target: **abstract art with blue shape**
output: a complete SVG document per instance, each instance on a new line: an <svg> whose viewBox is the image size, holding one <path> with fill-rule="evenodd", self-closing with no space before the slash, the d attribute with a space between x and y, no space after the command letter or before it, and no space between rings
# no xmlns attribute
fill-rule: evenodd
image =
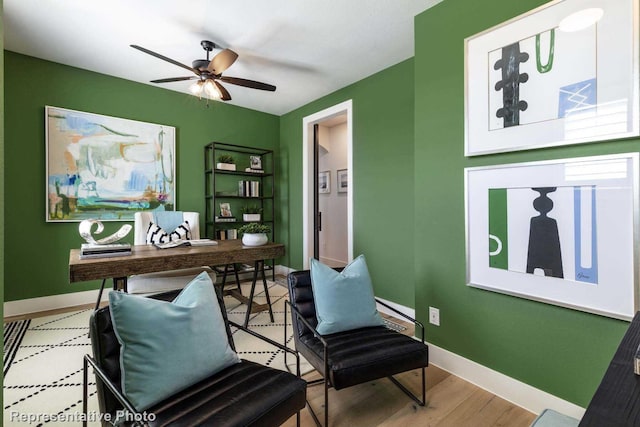
<svg viewBox="0 0 640 427"><path fill-rule="evenodd" d="M595 78L587 80L558 88L559 90L558 118L563 118L570 114L573 111L580 111L597 105L597 83Z"/></svg>

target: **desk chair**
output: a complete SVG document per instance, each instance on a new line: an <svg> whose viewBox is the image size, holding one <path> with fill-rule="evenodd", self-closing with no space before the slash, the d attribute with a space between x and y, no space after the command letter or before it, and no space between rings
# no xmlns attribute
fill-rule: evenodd
<svg viewBox="0 0 640 427"><path fill-rule="evenodd" d="M127 279L127 286L126 290L128 293L139 294L159 293L183 288L186 283L205 270L215 284L216 274L208 265L200 267L143 274L131 276ZM147 244L146 237L149 226L153 221L154 216L152 212L136 212L134 216L134 245L141 245ZM188 222L191 232L191 239L200 239L199 226L199 213L195 212L182 212L183 216L183 220ZM169 233L174 230L165 230Z"/></svg>

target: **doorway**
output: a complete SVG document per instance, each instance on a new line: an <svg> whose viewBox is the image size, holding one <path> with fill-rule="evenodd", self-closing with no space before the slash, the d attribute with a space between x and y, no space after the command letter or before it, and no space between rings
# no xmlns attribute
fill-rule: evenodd
<svg viewBox="0 0 640 427"><path fill-rule="evenodd" d="M353 199L354 189L353 184L352 139L352 101L350 100L303 118L303 264L305 269L309 267L309 258L314 256L330 266L344 266L353 259ZM315 134L318 138L317 157L314 141L314 128L318 130Z"/></svg>

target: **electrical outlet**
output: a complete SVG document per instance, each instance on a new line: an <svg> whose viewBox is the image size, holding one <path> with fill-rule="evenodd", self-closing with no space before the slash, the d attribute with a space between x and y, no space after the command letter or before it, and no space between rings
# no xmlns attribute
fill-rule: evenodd
<svg viewBox="0 0 640 427"><path fill-rule="evenodd" d="M429 307L429 323L430 323L436 326L440 326L440 316L439 309L434 307Z"/></svg>

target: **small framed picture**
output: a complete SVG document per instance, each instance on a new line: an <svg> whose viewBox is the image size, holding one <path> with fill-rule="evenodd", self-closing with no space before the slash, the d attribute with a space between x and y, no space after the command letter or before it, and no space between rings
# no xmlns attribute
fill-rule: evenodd
<svg viewBox="0 0 640 427"><path fill-rule="evenodd" d="M250 156L250 168L254 170L262 170L262 164L261 157L259 156Z"/></svg>
<svg viewBox="0 0 640 427"><path fill-rule="evenodd" d="M330 193L330 172L328 171L322 171L324 172L319 172L318 179L318 193L322 194L326 194Z"/></svg>
<svg viewBox="0 0 640 427"><path fill-rule="evenodd" d="M231 208L229 203L220 203L220 216L223 217L230 217L234 216L232 214Z"/></svg>
<svg viewBox="0 0 640 427"><path fill-rule="evenodd" d="M340 169L342 170L337 170L337 192L340 193L347 193L348 191L349 184L348 179L348 170L346 169Z"/></svg>

